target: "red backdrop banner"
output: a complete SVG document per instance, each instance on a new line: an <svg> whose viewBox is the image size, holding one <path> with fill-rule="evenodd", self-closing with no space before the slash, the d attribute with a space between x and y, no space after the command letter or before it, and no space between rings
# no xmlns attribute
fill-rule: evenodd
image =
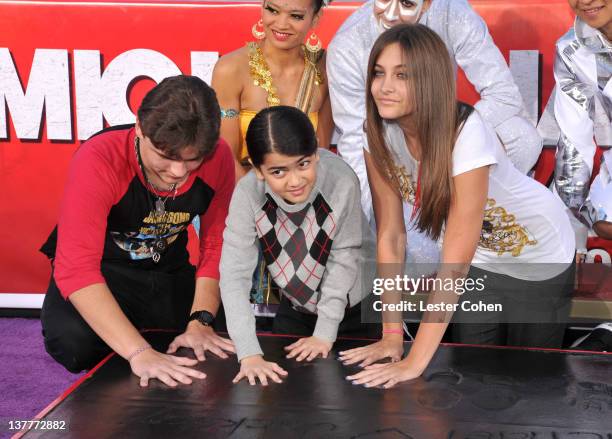
<svg viewBox="0 0 612 439"><path fill-rule="evenodd" d="M55 223L68 165L74 151L81 141L104 125L129 122L143 95L161 78L180 72L197 75L208 81L216 58L252 40L251 27L260 17L260 3L154 2L0 1L0 185L3 194L0 206L0 292L45 292L50 270L49 263L38 250ZM573 17L566 0L474 0L470 2L489 26L491 34L507 60L511 50L538 51L540 59L539 71L529 73L539 84L538 117L548 100L553 84L552 67L555 41L572 25ZM317 32L326 47L340 25L359 3L339 3L326 8ZM460 74L460 97L473 103L477 96ZM539 170L544 179L549 178L551 167Z"/></svg>

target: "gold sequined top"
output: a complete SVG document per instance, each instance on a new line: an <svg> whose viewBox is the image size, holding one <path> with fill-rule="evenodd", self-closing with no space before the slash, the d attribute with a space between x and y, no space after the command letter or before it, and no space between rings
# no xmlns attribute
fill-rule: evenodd
<svg viewBox="0 0 612 439"><path fill-rule="evenodd" d="M249 59L250 75L255 86L260 87L268 93L267 100L268 106L275 106L280 105L280 100L277 94L277 91L272 79L272 75L259 45L255 42L249 42L247 45L249 52ZM302 46L304 57L304 62L306 67L313 67L315 74L315 84L319 85L323 83L322 75L316 64L315 59L319 58L322 54L313 54Z"/></svg>

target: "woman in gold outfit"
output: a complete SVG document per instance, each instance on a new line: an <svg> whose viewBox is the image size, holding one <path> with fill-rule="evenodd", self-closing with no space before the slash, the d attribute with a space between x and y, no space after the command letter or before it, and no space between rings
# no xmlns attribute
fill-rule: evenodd
<svg viewBox="0 0 612 439"><path fill-rule="evenodd" d="M328 147L333 126L325 72L325 57L320 41L312 29L316 26L321 14L322 0L263 0L261 19L252 28L255 41L224 56L218 61L213 72L212 85L216 92L222 111L221 137L232 147L236 161L236 178L241 178L248 169L248 160L244 138L249 123L258 111L270 106L289 105L296 107L307 113L316 130L320 147Z"/></svg>

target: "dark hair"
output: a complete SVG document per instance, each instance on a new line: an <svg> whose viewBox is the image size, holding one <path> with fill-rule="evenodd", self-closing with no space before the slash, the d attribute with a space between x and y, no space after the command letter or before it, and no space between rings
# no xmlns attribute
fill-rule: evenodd
<svg viewBox="0 0 612 439"><path fill-rule="evenodd" d="M220 122L220 108L214 90L203 81L195 76L178 75L164 79L145 96L138 110L138 119L143 135L149 138L155 147L161 150L170 157L178 157L182 149L190 146L195 148L202 157L210 155L214 150L219 138Z"/></svg>
<svg viewBox="0 0 612 439"><path fill-rule="evenodd" d="M367 140L375 165L379 171L400 194L401 185L393 165L394 160L385 140L383 124L371 92L376 62L384 49L392 44L396 43L400 45L406 65L408 79L406 86L410 88L417 133L421 148L420 182L421 180L420 205L417 212L417 228L435 239L439 238L443 225L447 218L454 188L452 178L452 153L456 139L464 122L474 109L470 106L457 102L456 95L455 73L447 48L439 36L426 26L419 24L395 26L379 36L371 50L368 67L366 107L367 116L366 123Z"/></svg>
<svg viewBox="0 0 612 439"><path fill-rule="evenodd" d="M324 6L328 6L331 2L332 0L312 0L313 16L317 14ZM262 0L262 6L265 7L266 0Z"/></svg>
<svg viewBox="0 0 612 439"><path fill-rule="evenodd" d="M312 124L307 115L295 107L287 106L274 106L262 110L252 119L247 130L246 137L247 148L252 164L256 167L261 167L266 154L274 152L288 156L309 156L315 153L318 147L316 135Z"/></svg>
<svg viewBox="0 0 612 439"><path fill-rule="evenodd" d="M312 0L314 14L316 14L321 10L323 6L327 6L331 1L332 0L327 1L323 0Z"/></svg>

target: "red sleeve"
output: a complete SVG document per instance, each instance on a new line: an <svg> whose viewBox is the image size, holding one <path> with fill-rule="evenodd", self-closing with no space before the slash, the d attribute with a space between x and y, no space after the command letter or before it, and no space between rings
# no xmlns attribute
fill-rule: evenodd
<svg viewBox="0 0 612 439"><path fill-rule="evenodd" d="M108 214L116 199L117 178L108 159L99 153L99 149L94 147L98 142L109 143L102 135L89 141L78 149L71 163L59 213L57 250L54 265L54 278L63 297L67 299L73 292L93 284L105 282L100 269L105 240Z"/></svg>
<svg viewBox="0 0 612 439"><path fill-rule="evenodd" d="M230 148L224 140L220 139L213 158L205 170L206 176L206 181L215 191L212 201L205 214L201 215L200 238L200 257L196 277L204 277L219 279L219 266L226 218L228 213L229 205L235 184L235 175L234 160Z"/></svg>

